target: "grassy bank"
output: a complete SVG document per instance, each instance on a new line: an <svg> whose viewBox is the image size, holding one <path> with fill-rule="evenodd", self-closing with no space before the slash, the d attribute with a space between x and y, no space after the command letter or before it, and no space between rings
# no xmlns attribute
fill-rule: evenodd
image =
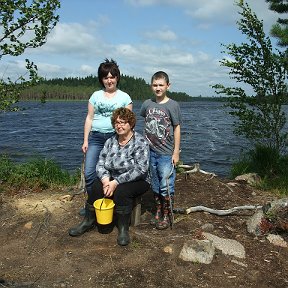
<svg viewBox="0 0 288 288"><path fill-rule="evenodd" d="M33 159L25 163L19 164L14 163L7 155L0 155L0 192L3 192L13 187L13 191L30 189L31 190L43 190L55 187L63 186L67 187L76 185L80 180L80 169L72 175L58 166L54 161L40 158ZM242 156L237 162L233 164L231 171L231 177L234 178L239 175L249 173L257 173L261 178L260 185L256 188L272 191L276 194L284 195L288 195L288 155L280 155L270 149L261 147L257 147L256 150L250 151ZM181 172L178 168L177 173Z"/></svg>
<svg viewBox="0 0 288 288"><path fill-rule="evenodd" d="M29 161L25 163L19 164L13 163L9 156L5 155L0 155L0 192L4 192L6 187L13 187L14 190L32 189L42 190L50 188L62 186L70 186L74 185L78 183L80 179L80 171L76 171L74 175L69 174L67 171L61 169L54 161L40 158L36 158Z"/></svg>
<svg viewBox="0 0 288 288"><path fill-rule="evenodd" d="M260 146L256 146L255 148L247 153L243 154L238 161L233 164L231 172L233 178L239 175L247 173L257 173L261 178L259 188L272 191L276 194L284 195L288 195L288 154L282 155L276 150L272 148Z"/></svg>

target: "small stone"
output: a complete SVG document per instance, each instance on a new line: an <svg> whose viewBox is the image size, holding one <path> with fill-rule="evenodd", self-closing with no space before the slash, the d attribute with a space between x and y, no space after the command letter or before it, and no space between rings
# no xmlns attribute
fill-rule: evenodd
<svg viewBox="0 0 288 288"><path fill-rule="evenodd" d="M279 235L272 234L268 234L267 239L269 242L276 246L284 247L284 248L288 247L288 245L286 241Z"/></svg>
<svg viewBox="0 0 288 288"><path fill-rule="evenodd" d="M207 223L201 226L201 230L205 231L206 232L210 232L214 230L214 225L210 223Z"/></svg>
<svg viewBox="0 0 288 288"><path fill-rule="evenodd" d="M29 229L30 230L31 229L33 225L33 221L28 221L30 222L27 222L24 226L25 229Z"/></svg>
<svg viewBox="0 0 288 288"><path fill-rule="evenodd" d="M58 199L62 202L67 202L72 200L72 196L70 195L62 195L64 196L60 196Z"/></svg>
<svg viewBox="0 0 288 288"><path fill-rule="evenodd" d="M173 247L170 245L167 246L163 248L165 249L163 249L165 253L173 254Z"/></svg>

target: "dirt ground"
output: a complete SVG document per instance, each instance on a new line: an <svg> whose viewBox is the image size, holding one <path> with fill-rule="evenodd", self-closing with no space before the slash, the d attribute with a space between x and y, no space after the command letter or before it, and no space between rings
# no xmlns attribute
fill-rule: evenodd
<svg viewBox="0 0 288 288"><path fill-rule="evenodd" d="M0 238L0 287L80 287L184 287L234 287L281 288L288 287L288 248L277 247L268 242L265 236L255 237L247 232L246 221L253 211L243 211L227 216L220 216L203 212L195 212L188 215L175 214L175 222L172 230L159 231L152 227L148 220L151 210L151 192L146 193L142 200L142 221L140 225L130 228L131 244L126 247L119 247L116 242L117 227L109 234L100 234L96 229L79 237L70 237L67 232L70 227L81 221L81 216L78 215L79 208L83 205L85 198L83 194L77 195L70 199L77 189L73 188L54 191L42 191L35 192L21 191L13 195L5 193L0 194L1 213ZM189 175L187 179L182 175L177 175L175 207L184 208L201 205L216 209L226 209L243 205L263 205L277 197L242 184L233 187L227 185L227 181L216 177L212 178L208 175L198 173ZM178 256L184 241L201 236L201 227L205 224L213 224L214 229L211 233L220 237L238 240L245 248L246 259L236 259L231 256L226 256L218 250L211 264L202 264L183 261ZM284 235L286 242L288 235Z"/></svg>

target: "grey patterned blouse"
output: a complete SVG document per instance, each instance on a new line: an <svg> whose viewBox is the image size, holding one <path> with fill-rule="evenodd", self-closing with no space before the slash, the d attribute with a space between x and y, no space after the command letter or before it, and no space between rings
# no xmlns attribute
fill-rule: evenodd
<svg viewBox="0 0 288 288"><path fill-rule="evenodd" d="M142 179L150 183L149 172L148 174L149 166L149 145L145 139L142 135L135 131L133 136L128 143L124 146L120 146L118 142L118 136L117 134L113 136L106 141L104 146L100 154L98 162L96 168L96 172L99 179L104 179L102 178L108 177L112 178L118 182L119 184L138 180Z"/></svg>

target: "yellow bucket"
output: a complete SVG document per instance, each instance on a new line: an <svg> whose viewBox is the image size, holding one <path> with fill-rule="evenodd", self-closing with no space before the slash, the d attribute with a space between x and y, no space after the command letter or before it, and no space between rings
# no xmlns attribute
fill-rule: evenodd
<svg viewBox="0 0 288 288"><path fill-rule="evenodd" d="M113 218L113 209L115 205L115 204L113 201L113 200L106 198L102 198L100 199L99 199L94 202L94 206L96 213L96 217L98 224L104 225L109 224L112 222Z"/></svg>

